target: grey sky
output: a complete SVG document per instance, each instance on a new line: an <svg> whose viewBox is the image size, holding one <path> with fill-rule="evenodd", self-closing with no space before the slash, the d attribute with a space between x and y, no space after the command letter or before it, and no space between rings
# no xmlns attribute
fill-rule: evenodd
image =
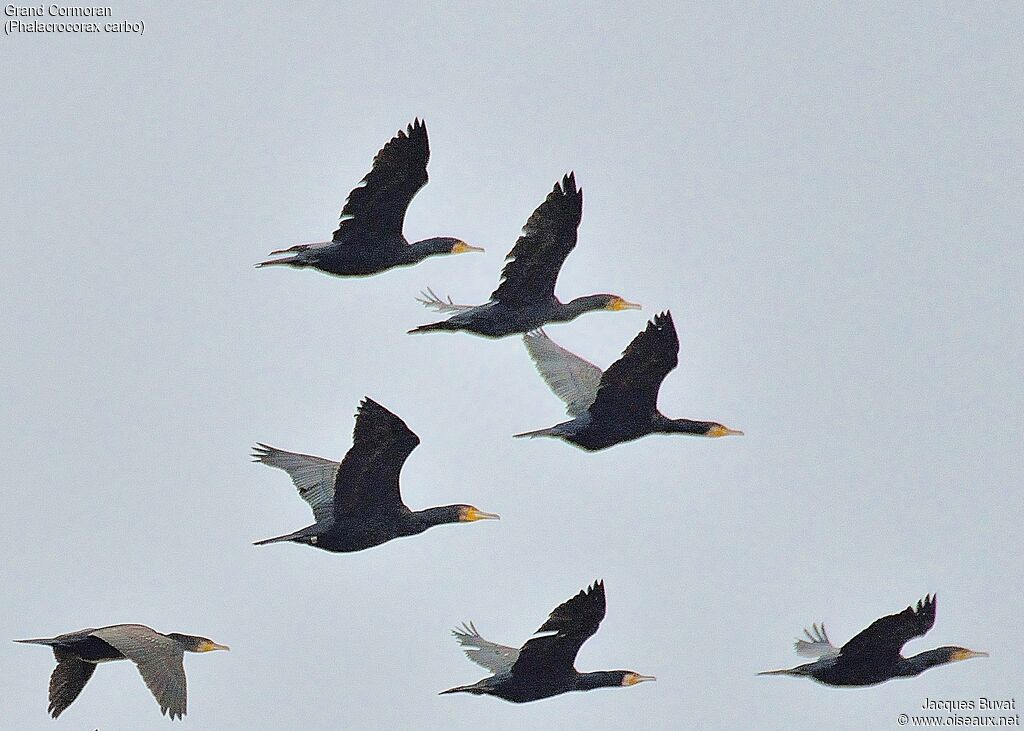
<svg viewBox="0 0 1024 731"><path fill-rule="evenodd" d="M167 726L130 663L106 664L57 723L45 715L50 653L6 641L123 621L210 636L233 652L188 656L189 728L647 728L886 729L929 698L1015 697L1023 703L1020 542L1024 254L1023 12L1018 4L863 4L839 10L816 4L687 5L551 4L320 3L294 10L231 2L180 7L135 2L112 6L115 19L144 19L143 36L18 35L0 40L4 79L2 171L5 257L0 292L3 494L0 636L0 726L21 729L135 729ZM748 435L724 440L655 437L590 455L553 440L513 441L510 434L555 424L564 414L515 338L492 342L464 335L405 336L407 328L437 319L413 300L425 285L465 303L483 302L528 214L570 168L586 193L580 239L558 282L563 297L609 290L646 306L642 313L593 314L548 331L558 343L605 368L654 313L671 307L682 343L679 366L660 391L665 414L718 420ZM502 521L443 527L354 555L333 555L294 545L248 545L311 522L284 473L247 462L253 441L339 459L348 448L356 403L367 394L402 417L423 440L403 471L403 495L412 508L462 501L502 514ZM487 249L361 280L250 266L278 245L326 238L347 193L385 140L418 115L430 126L432 180L409 208L408 236L456 235ZM436 692L483 677L447 632L470 618L488 640L520 645L559 602L598 577L607 581L608 617L578 658L580 670L625 668L659 676L658 683L558 697L525 706ZM936 627L907 651L958 643L993 655L874 688L845 690L754 673L798 663L790 644L804 625L823 620L837 643L931 591L939 593Z"/></svg>

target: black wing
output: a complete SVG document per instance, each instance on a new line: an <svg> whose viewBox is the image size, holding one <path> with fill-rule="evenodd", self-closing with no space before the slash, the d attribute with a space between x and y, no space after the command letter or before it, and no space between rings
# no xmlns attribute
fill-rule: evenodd
<svg viewBox="0 0 1024 731"><path fill-rule="evenodd" d="M840 650L841 657L855 657L881 661L897 659L904 644L916 637L922 636L931 629L935 621L936 604L935 595L930 595L918 601L916 608L909 606L901 612L878 619L846 643Z"/></svg>
<svg viewBox="0 0 1024 731"><path fill-rule="evenodd" d="M362 515L406 509L400 494L399 477L402 466L420 440L400 418L369 398L365 398L357 410L352 446L342 461L338 469L334 493L334 517Z"/></svg>
<svg viewBox="0 0 1024 731"><path fill-rule="evenodd" d="M658 394L662 381L678 364L679 341L670 312L666 312L654 317L648 324L645 330L638 334L624 351L622 356L603 373L595 401L589 410L594 417L629 414L648 415L656 411Z"/></svg>
<svg viewBox="0 0 1024 731"><path fill-rule="evenodd" d="M518 658L511 668L513 676L524 676L572 672L576 656L583 643L596 632L605 615L606 607L603 580L598 582L557 607L537 632L552 631L556 634L530 639L520 650Z"/></svg>
<svg viewBox="0 0 1024 731"><path fill-rule="evenodd" d="M96 667L94 663L85 662L62 648L54 648L54 653L59 661L51 676L49 684L49 704L48 711L56 719L79 695L91 677Z"/></svg>
<svg viewBox="0 0 1024 731"><path fill-rule="evenodd" d="M560 184L556 183L544 202L530 216L517 242L507 256L508 261L502 271L503 280L490 298L512 306L542 302L554 297L554 287L562 264L577 243L577 231L582 215L582 190L577 190L574 173L569 173Z"/></svg>
<svg viewBox="0 0 1024 731"><path fill-rule="evenodd" d="M428 182L427 167L429 156L429 143L425 124L417 118L405 131L400 131L375 156L372 169L362 180L362 184L351 191L341 213L341 221L333 236L335 242L357 239L364 244L366 239L396 240L401 238L406 211L413 197Z"/></svg>

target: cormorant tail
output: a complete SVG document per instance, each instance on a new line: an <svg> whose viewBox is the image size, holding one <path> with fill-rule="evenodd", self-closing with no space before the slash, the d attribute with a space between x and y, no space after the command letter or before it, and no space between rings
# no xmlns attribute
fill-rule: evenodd
<svg viewBox="0 0 1024 731"><path fill-rule="evenodd" d="M305 266L305 263L301 262L299 254L294 256L264 261L255 264L256 269L268 266L281 265L287 265L300 267Z"/></svg>
<svg viewBox="0 0 1024 731"><path fill-rule="evenodd" d="M288 248L272 251L270 255L277 255L281 254L305 251L312 247L315 244L307 243L297 244L293 245Z"/></svg>
<svg viewBox="0 0 1024 731"><path fill-rule="evenodd" d="M407 334L411 334L439 330L452 330L456 329L447 321L441 321L419 326L411 330L407 331Z"/></svg>
<svg viewBox="0 0 1024 731"><path fill-rule="evenodd" d="M439 695L463 692L479 695L488 694L491 689L488 685L484 684L484 681L480 681L475 684L455 687L439 692Z"/></svg>
<svg viewBox="0 0 1024 731"><path fill-rule="evenodd" d="M534 438L542 436L551 436L555 437L560 436L556 426L517 434L513 435L514 438Z"/></svg>
<svg viewBox="0 0 1024 731"><path fill-rule="evenodd" d="M292 533L262 540L254 542L253 545L258 546L281 542L290 541L309 534L304 529Z"/></svg>

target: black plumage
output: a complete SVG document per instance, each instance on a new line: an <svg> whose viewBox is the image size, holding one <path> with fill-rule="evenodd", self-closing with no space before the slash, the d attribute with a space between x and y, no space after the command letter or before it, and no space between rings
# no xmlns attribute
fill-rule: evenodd
<svg viewBox="0 0 1024 731"><path fill-rule="evenodd" d="M330 552L353 552L376 546L399 537L416 535L436 525L498 518L495 514L485 513L470 505L457 504L412 511L402 501L399 482L402 466L420 441L403 420L367 397L358 408L352 446L340 464L323 458L289 452L261 444L254 448L254 460L289 472L300 495L312 508L316 522L296 532L256 542L256 545L287 541L310 545Z"/></svg>
<svg viewBox="0 0 1024 731"><path fill-rule="evenodd" d="M292 256L260 262L257 267L284 265L300 268L311 267L338 276L362 276L375 274L395 267L414 264L429 256L482 250L454 237L435 237L409 244L403 233L404 219L410 201L428 181L427 168L430 153L426 125L417 118L405 131L400 131L375 156L371 170L350 193L341 213L341 219L331 241L297 245L273 252Z"/></svg>
<svg viewBox="0 0 1024 731"><path fill-rule="evenodd" d="M656 316L623 352L622 356L605 371L556 345L541 332L526 337L526 345L543 377L568 404L568 411L574 418L551 427L515 435L519 437L549 436L559 438L586 450L595 451L655 433L678 433L714 437L743 434L716 422L667 418L657 408L658 394L663 380L678 364L679 342L670 311Z"/></svg>
<svg viewBox="0 0 1024 731"><path fill-rule="evenodd" d="M98 663L126 659L133 661L164 713L172 719L183 717L187 711L187 691L183 660L183 652L205 652L230 649L204 637L177 633L163 634L139 624L122 624L99 628L89 628L49 638L15 640L20 643L37 644L51 647L58 664L51 676L49 687L49 712L55 719L77 698L91 677Z"/></svg>
<svg viewBox="0 0 1024 731"><path fill-rule="evenodd" d="M465 651L469 658L491 671L495 674L470 685L451 688L441 694L464 693L495 696L516 703L530 702L572 691L583 691L603 687L617 687L634 685L655 678L624 670L579 673L573 665L583 643L596 632L606 613L604 583L600 581L553 609L547 621L536 631L552 633L530 639L519 649L496 644L483 639L471 624L452 632L461 644L469 648Z"/></svg>
<svg viewBox="0 0 1024 731"><path fill-rule="evenodd" d="M936 601L933 594L898 613L880 618L839 648L832 645L823 626L814 625L813 634L805 629L806 640L797 640L796 647L798 654L809 657L818 657L816 661L792 668L762 672L761 675L784 675L807 676L823 684L837 686L870 686L895 678L916 676L932 667L975 657L984 657L988 654L956 646L946 646L923 652L908 658L901 654L902 648L909 640L925 635L934 625L936 614Z"/></svg>
<svg viewBox="0 0 1024 731"><path fill-rule="evenodd" d="M517 242L508 255L502 274L503 279L487 303L477 306L457 305L430 295L420 301L440 312L455 313L446 320L417 327L409 332L416 333L440 330L449 331L464 331L493 338L531 331L548 323L569 321L588 311L638 309L638 305L633 304L616 295L602 294L580 297L564 304L555 296L554 289L561 266L577 242L577 231L582 215L582 189L577 189L574 174L570 173L557 183L544 201L530 216Z"/></svg>

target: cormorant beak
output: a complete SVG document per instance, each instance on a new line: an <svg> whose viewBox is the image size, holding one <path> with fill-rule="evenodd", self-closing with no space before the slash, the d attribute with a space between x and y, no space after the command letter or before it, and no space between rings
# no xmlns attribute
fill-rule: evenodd
<svg viewBox="0 0 1024 731"><path fill-rule="evenodd" d="M457 254L471 252L484 252L483 248L472 246L462 241L458 241L453 247L451 251L452 254Z"/></svg>
<svg viewBox="0 0 1024 731"><path fill-rule="evenodd" d="M962 649L954 652L951 657L951 661L957 661L969 659L977 657L989 657L989 653L985 652L975 651L967 649Z"/></svg>
<svg viewBox="0 0 1024 731"><path fill-rule="evenodd" d="M632 310L638 310L642 309L642 305L629 302L620 297L616 297L610 301L606 307L606 309L613 311Z"/></svg>
<svg viewBox="0 0 1024 731"><path fill-rule="evenodd" d="M622 683L623 686L630 686L647 681L656 681L656 676L647 676L634 673L630 673L624 676Z"/></svg>
<svg viewBox="0 0 1024 731"><path fill-rule="evenodd" d="M479 520L492 519L497 520L501 518L498 514L483 512L474 507L469 507L463 509L460 515L460 522L471 522Z"/></svg>
<svg viewBox="0 0 1024 731"><path fill-rule="evenodd" d="M219 650L229 651L230 649L228 646L219 644L211 641L207 642L200 646L199 651L202 652L216 651Z"/></svg>
<svg viewBox="0 0 1024 731"><path fill-rule="evenodd" d="M727 436L743 436L744 432L743 431L731 429L722 425L715 425L707 432L707 436L715 438Z"/></svg>

